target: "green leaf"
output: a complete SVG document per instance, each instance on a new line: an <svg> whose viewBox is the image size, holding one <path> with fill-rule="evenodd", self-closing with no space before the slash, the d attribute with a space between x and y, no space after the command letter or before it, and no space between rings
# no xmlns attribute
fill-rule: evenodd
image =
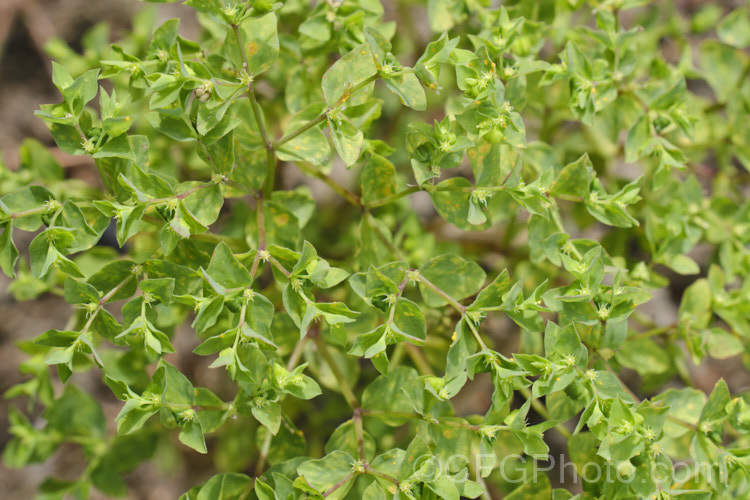
<svg viewBox="0 0 750 500"><path fill-rule="evenodd" d="M277 148L277 155L279 159L290 161L302 161L323 167L329 165L331 153L329 143L320 126L310 129ZM292 117L286 129L289 133L298 129L319 116L325 109L324 103L316 102L306 106Z"/></svg>
<svg viewBox="0 0 750 500"><path fill-rule="evenodd" d="M426 325L424 317L419 307L413 302L405 298L399 298L394 306L395 310L391 327L393 331L406 337L411 342L420 345L426 340Z"/></svg>
<svg viewBox="0 0 750 500"><path fill-rule="evenodd" d="M274 307L270 300L264 296L259 294L254 294L252 299L247 306L245 319L246 323L242 329L243 335L251 338L255 338L272 347L276 347L272 340L271 325L274 315Z"/></svg>
<svg viewBox="0 0 750 500"><path fill-rule="evenodd" d="M625 161L630 162L635 162L641 157L649 152L651 148L652 142L651 122L648 115L644 113L635 121L628 131L625 146Z"/></svg>
<svg viewBox="0 0 750 500"><path fill-rule="evenodd" d="M242 36L242 45L247 59L248 71L253 76L261 74L272 66L278 57L279 53L279 41L277 31L277 21L276 14L272 12L260 18L251 18L242 22L240 26L240 32Z"/></svg>
<svg viewBox="0 0 750 500"><path fill-rule="evenodd" d="M10 222L0 225L0 229L2 229L2 234L0 234L0 267L6 275L12 278L16 277L15 268L19 255L18 250L13 240L12 235L13 228Z"/></svg>
<svg viewBox="0 0 750 500"><path fill-rule="evenodd" d="M100 404L96 400L73 385L67 385L62 394L53 404L46 409L44 416L50 428L64 435L77 435L83 437L102 439L105 433L106 425L106 420Z"/></svg>
<svg viewBox="0 0 750 500"><path fill-rule="evenodd" d="M201 453L207 453L206 445L200 420L196 418L188 421L183 425L178 437L180 441L187 446Z"/></svg>
<svg viewBox="0 0 750 500"><path fill-rule="evenodd" d="M349 101L353 98L348 95L354 86L361 83L378 72L373 60L369 45L365 43L357 46L334 63L324 74L322 80L323 95L328 106L334 106L341 100ZM359 103L360 101L355 99L354 102Z"/></svg>
<svg viewBox="0 0 750 500"><path fill-rule="evenodd" d="M277 403L273 402L269 402L261 405L254 405L251 410L254 417L274 435L278 433L281 423L281 406Z"/></svg>
<svg viewBox="0 0 750 500"><path fill-rule="evenodd" d="M396 170L393 164L383 156L376 154L371 154L361 174L362 202L366 204L389 197L397 192L398 186L396 180Z"/></svg>
<svg viewBox="0 0 750 500"><path fill-rule="evenodd" d="M64 246L73 242L75 237L75 230L59 227L50 228L36 236L29 247L30 261L31 271L35 276L40 278L46 275L53 266L75 277L84 277L77 266L58 251L55 245Z"/></svg>
<svg viewBox="0 0 750 500"><path fill-rule="evenodd" d="M405 105L416 110L426 110L426 97L425 92L420 82L414 73L409 72L396 75L386 76L384 79L386 86L401 98L401 102Z"/></svg>
<svg viewBox="0 0 750 500"><path fill-rule="evenodd" d="M73 84L73 79L66 69L58 63L53 61L52 64L52 80L54 84L58 89L61 93Z"/></svg>
<svg viewBox="0 0 750 500"><path fill-rule="evenodd" d="M331 453L337 450L343 451L352 456L358 456L358 448L357 435L353 420L349 420L338 426L326 443L325 448L325 453ZM365 456L371 458L375 455L376 447L374 438L367 432L363 430L363 445L365 452Z"/></svg>
<svg viewBox="0 0 750 500"><path fill-rule="evenodd" d="M196 140L196 131L182 119L182 109L161 109L159 110L146 113L145 117L152 127L158 131L177 141L185 142Z"/></svg>
<svg viewBox="0 0 750 500"><path fill-rule="evenodd" d="M725 359L735 356L744 352L745 348L741 339L734 335L720 328L711 328L708 332L707 349L711 357L718 359Z"/></svg>
<svg viewBox="0 0 750 500"><path fill-rule="evenodd" d="M77 117L80 117L86 104L95 98L98 88L98 79L99 69L93 69L86 72L74 80L73 83L64 88L59 88L72 114Z"/></svg>
<svg viewBox="0 0 750 500"><path fill-rule="evenodd" d="M117 423L117 435L124 435L130 434L140 429L159 409L152 406L143 406L140 400L132 399L126 402L115 419Z"/></svg>
<svg viewBox="0 0 750 500"><path fill-rule="evenodd" d="M504 301L503 297L511 289L510 281L507 269L505 269L488 285L482 289L475 300L470 307L473 310L478 310L495 307L502 305Z"/></svg>
<svg viewBox="0 0 750 500"><path fill-rule="evenodd" d="M241 500L247 490L251 480L247 475L236 473L223 473L214 476L202 485L198 494L195 500Z"/></svg>
<svg viewBox="0 0 750 500"><path fill-rule="evenodd" d="M184 374L183 374L172 365L163 360L160 360L154 379L160 386L162 393L162 401L173 404L193 406L195 397L193 386ZM196 432L192 429L191 432Z"/></svg>
<svg viewBox="0 0 750 500"><path fill-rule="evenodd" d="M277 497L272 487L268 485L259 479L256 479L254 485L254 490L259 500L277 500Z"/></svg>
<svg viewBox="0 0 750 500"><path fill-rule="evenodd" d="M51 181L59 181L63 179L64 173L60 164L43 144L35 139L27 138L22 143L18 151L20 163L19 171L29 172L36 179Z"/></svg>
<svg viewBox="0 0 750 500"><path fill-rule="evenodd" d="M425 265L420 268L420 273L430 282L456 300L461 300L478 292L483 285L486 278L486 274L479 265L474 262L468 261L457 255L451 254L444 254L430 259ZM440 307L446 305L447 301L423 283L420 283L420 290L426 304L431 307Z"/></svg>
<svg viewBox="0 0 750 500"><path fill-rule="evenodd" d="M373 482L365 489L362 495L362 500L387 500L386 494L382 487L376 482Z"/></svg>
<svg viewBox="0 0 750 500"><path fill-rule="evenodd" d="M413 368L401 366L391 370L387 376L381 375L365 388L361 399L362 407L367 409L400 412L409 412L413 411L411 403L408 397L401 389L411 380L417 378L417 372ZM398 426L403 424L407 419L400 417L388 417L381 420L390 426Z"/></svg>
<svg viewBox="0 0 750 500"><path fill-rule="evenodd" d="M706 279L698 279L686 289L683 295L679 310L679 318L681 323L688 327L701 328L706 325L710 317L710 309L712 300L712 296L710 286Z"/></svg>
<svg viewBox="0 0 750 500"><path fill-rule="evenodd" d="M246 288L253 282L249 272L236 258L227 244L222 242L216 246L212 255L211 260L206 272L213 279L226 288Z"/></svg>
<svg viewBox="0 0 750 500"><path fill-rule="evenodd" d="M329 129L337 152L347 167L351 166L358 160L364 139L362 131L358 129L346 118L333 117L329 113L328 120Z"/></svg>
<svg viewBox="0 0 750 500"><path fill-rule="evenodd" d="M552 491L549 479L546 475L542 473L534 477L534 479L523 484L506 496L506 500L549 500L552 496Z"/></svg>
<svg viewBox="0 0 750 500"><path fill-rule="evenodd" d="M41 345L53 347L70 347L79 337L81 332L53 330L55 329L47 331L35 339L34 343Z"/></svg>
<svg viewBox="0 0 750 500"><path fill-rule="evenodd" d="M646 338L640 339L633 339L625 343L617 354L616 359L624 366L634 370L642 375L666 373L671 367L671 363L669 363L669 356L667 352L650 339Z"/></svg>
<svg viewBox="0 0 750 500"><path fill-rule="evenodd" d="M16 228L26 231L35 231L43 224L42 220L45 210L36 212L37 209L43 209L47 203L53 200L53 196L46 188L39 186L29 186L27 187L5 195L0 198L2 205L0 210L9 214L34 211L34 213L17 216L13 219L12 225Z"/></svg>
<svg viewBox="0 0 750 500"><path fill-rule="evenodd" d="M116 137L103 144L92 156L95 158L122 158L133 161L136 161L136 156L131 145L129 136L123 134Z"/></svg>
<svg viewBox="0 0 750 500"><path fill-rule="evenodd" d="M432 457L432 453L424 439L420 436L416 436L411 441L407 448L402 460L399 465L398 472L396 476L399 479L405 479L410 477L427 463L429 467L429 462Z"/></svg>
<svg viewBox="0 0 750 500"><path fill-rule="evenodd" d="M718 37L725 43L741 49L750 46L750 10L746 7L736 9L731 12L725 17L724 17L716 28Z"/></svg>
<svg viewBox="0 0 750 500"><path fill-rule="evenodd" d="M224 309L224 300L222 296L216 296L211 299L202 301L199 304L196 317L191 326L199 333L201 333L215 324L218 317Z"/></svg>
<svg viewBox="0 0 750 500"><path fill-rule="evenodd" d="M454 27L455 23L463 17L458 5L453 3L448 0L428 0L427 5L427 9L429 25L433 32L442 32L447 31Z"/></svg>
<svg viewBox="0 0 750 500"><path fill-rule="evenodd" d="M87 282L102 294L109 294L114 291L109 297L109 301L116 301L125 299L130 297L136 292L138 284L135 271L138 269L134 261L124 259L111 262L103 266L88 278Z"/></svg>
<svg viewBox="0 0 750 500"><path fill-rule="evenodd" d="M100 294L95 287L90 284L79 281L67 276L65 281L64 292L64 296L67 303L72 304L89 304L91 303L98 304L100 298Z"/></svg>
<svg viewBox="0 0 750 500"><path fill-rule="evenodd" d="M339 482L346 479L352 472L355 461L348 453L341 451L335 451L318 460L310 460L303 463L297 467L298 474L313 488L320 494L326 493L334 487ZM327 498L338 499L344 498L354 483L353 477L325 497Z"/></svg>
<svg viewBox="0 0 750 500"><path fill-rule="evenodd" d="M490 225L490 221L484 216L485 220L482 224L478 224L481 219L477 220L474 216L470 221L470 214L472 211L472 185L468 179L461 177L453 177L440 182L430 194L435 208L441 216L448 222L461 229L466 231L487 229ZM475 206L473 210L478 210Z"/></svg>
<svg viewBox="0 0 750 500"><path fill-rule="evenodd" d="M716 384L701 412L697 427L698 432L694 439L701 448L690 450L701 459L706 460L707 458L716 457L717 451L714 444L719 444L723 442L725 424L728 414L728 410L731 397L726 382L721 378ZM711 444L709 440L714 441Z"/></svg>
<svg viewBox="0 0 750 500"><path fill-rule="evenodd" d="M414 66L416 74L426 85L432 89L438 89L438 81L440 64L448 63L450 59L450 55L459 43L460 38L456 37L452 39L448 37L447 33L443 33L438 40L430 42L427 46L424 53L419 58Z"/></svg>
<svg viewBox="0 0 750 500"><path fill-rule="evenodd" d="M685 275L691 275L700 273L700 268L694 260L686 255L679 254L675 254L668 257L666 263L671 269L680 274Z"/></svg>
<svg viewBox="0 0 750 500"><path fill-rule="evenodd" d="M555 197L565 199L580 200L585 198L589 193L589 188L594 171L590 160L588 154L584 154L579 159L563 168L558 175L550 190L550 194Z"/></svg>
<svg viewBox="0 0 750 500"><path fill-rule="evenodd" d="M700 65L705 78L716 94L719 102L726 102L742 79L745 68L749 61L748 56L741 50L710 39L705 41L700 45L699 54Z"/></svg>

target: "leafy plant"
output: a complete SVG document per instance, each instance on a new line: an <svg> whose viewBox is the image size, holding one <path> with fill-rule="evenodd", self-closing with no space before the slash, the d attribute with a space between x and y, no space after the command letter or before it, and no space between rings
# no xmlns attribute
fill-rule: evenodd
<svg viewBox="0 0 750 500"><path fill-rule="evenodd" d="M431 40L414 28L425 15L421 3L397 2L397 21L384 21L384 6L373 0L306 2L188 0L203 28L198 42L182 38L177 18L153 28L155 11L143 10L127 37L108 47L107 36L88 36L82 57L57 40L48 48L62 63L53 65L53 81L64 99L37 111L64 153L92 157L101 176L101 187L69 179L43 145L30 139L21 147L22 168L0 172L0 266L15 280L9 289L19 301L59 292L75 310L66 326L23 343L25 381L7 394L28 397L30 411L42 411L42 427L14 408L4 462L13 468L47 460L64 442L80 445L88 465L76 480L47 479L40 485L44 498L87 497L92 487L112 496L127 494L126 474L158 452L174 454L175 441L213 457L217 475L189 490L182 498L339 499L572 498L532 462L548 457L551 433L565 437L569 457L581 478L571 487L577 498L740 498L748 495L750 411L746 389L733 396L722 379L707 397L691 380L693 364L740 355L747 368L750 302L750 204L747 199L750 146L749 7L727 12L709 4L688 15L672 3L639 0L511 2L496 9L487 2L430 0L425 5ZM99 403L75 382L89 369L98 374L121 404L114 435ZM672 323L659 322L646 304L668 285L682 294ZM491 385L482 414L469 415L452 404L460 393L475 393L484 381ZM96 245L113 220L121 252ZM18 231L36 232L25 260L13 242ZM217 375L198 381L186 367L204 363ZM52 381L48 367L55 366L64 390ZM681 461L688 465L677 480L671 470Z"/></svg>

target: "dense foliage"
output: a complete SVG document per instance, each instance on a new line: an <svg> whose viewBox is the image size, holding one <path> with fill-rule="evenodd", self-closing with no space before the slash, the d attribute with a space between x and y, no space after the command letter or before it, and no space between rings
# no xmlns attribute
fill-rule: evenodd
<svg viewBox="0 0 750 500"><path fill-rule="evenodd" d="M747 6L729 12L710 4L694 12L676 12L673 2L548 0L493 7L476 0L434 0L393 4L388 23L378 0L287 1L189 0L203 28L198 42L181 37L177 18L155 27L152 9L135 17L132 32L112 45L101 26L84 38L82 55L55 41L53 79L64 100L37 111L64 153L91 156L102 178L98 187L69 178L43 145L30 139L22 146L19 171L0 170L0 266L15 279L9 289L19 301L55 291L74 307L66 327L48 331L23 344L26 380L7 395L28 397L28 411L43 416L41 427L14 409L4 463L15 468L46 460L65 442L80 446L88 464L78 480L47 479L41 486L45 498L87 497L92 487L111 497L128 492L123 476L161 450L183 446L212 455L217 474L185 493L183 499L254 498L265 500L312 498L419 499L504 498L745 498L749 493L750 412L747 393L732 394L722 379L708 396L693 386L690 367L717 357L747 367L750 332L750 204L747 200L750 163L750 17ZM580 479L553 490L550 478L532 459L546 460L551 433L563 435ZM97 401L75 382L92 369L122 403L114 432ZM647 307L654 291L670 286L682 293L674 323L660 324ZM451 400L486 380L485 414L467 415ZM216 374L200 385L179 368L204 361ZM14 243L20 231L38 230L24 259ZM97 245L113 220L120 250Z"/></svg>

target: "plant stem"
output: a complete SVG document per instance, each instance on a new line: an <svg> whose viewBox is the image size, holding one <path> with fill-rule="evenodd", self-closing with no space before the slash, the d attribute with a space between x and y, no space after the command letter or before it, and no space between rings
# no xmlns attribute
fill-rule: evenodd
<svg viewBox="0 0 750 500"><path fill-rule="evenodd" d="M380 477L398 486L400 482L395 478L387 474L372 468L369 464L365 464L365 469L366 473L371 475Z"/></svg>
<svg viewBox="0 0 750 500"><path fill-rule="evenodd" d="M553 420L549 412L543 404L539 400L534 398L528 388L523 387L519 391L527 401L528 400L537 413L546 420L549 421ZM558 422L554 427L566 440L569 440L572 436L571 432Z"/></svg>
<svg viewBox="0 0 750 500"><path fill-rule="evenodd" d="M254 281L259 265L260 261L260 251L257 251L255 257L254 257L250 272L251 277Z"/></svg>
<svg viewBox="0 0 750 500"><path fill-rule="evenodd" d="M371 221L370 224L376 236L383 244L393 255L395 257L400 260L406 261L405 256L401 252L380 230L375 223L375 219L371 213L367 212L368 217L369 216Z"/></svg>
<svg viewBox="0 0 750 500"><path fill-rule="evenodd" d="M328 349L322 336L316 334L314 341L319 351L328 364L332 372L339 383L343 395L349 405L353 409L358 409L359 405L358 401L345 377L341 371L338 365Z"/></svg>
<svg viewBox="0 0 750 500"><path fill-rule="evenodd" d="M35 208L9 214L12 219L14 219L38 213L46 212L50 208L46 206L43 206Z"/></svg>
<svg viewBox="0 0 750 500"><path fill-rule="evenodd" d="M263 471L271 445L272 437L271 433L268 432L261 447L254 474L255 477L259 477ZM309 335L305 335L295 346L294 350L291 354L286 366L287 371L292 371L297 365L303 352L305 345L309 339Z"/></svg>
<svg viewBox="0 0 750 500"><path fill-rule="evenodd" d="M416 367L419 373L423 375L434 375L434 372L425 358L421 350L416 346L410 343L406 342L401 345L404 345L407 353L412 361Z"/></svg>
<svg viewBox="0 0 750 500"><path fill-rule="evenodd" d="M362 206L360 198L351 191L343 186L331 177L311 166L303 162L296 163L299 169L317 178L325 183L333 190L347 200L351 204L356 207L360 207Z"/></svg>
<svg viewBox="0 0 750 500"><path fill-rule="evenodd" d="M269 260L273 266L277 268L285 277L289 278L292 274L284 268L282 264L277 261L274 257L269 257Z"/></svg>
<svg viewBox="0 0 750 500"><path fill-rule="evenodd" d="M182 193L180 193L170 197L156 198L146 200L146 203L151 204L149 205L164 203L173 200L180 200L184 199L190 195L195 193L203 189L209 188L215 186L217 182L211 181L206 181L206 182L193 187Z"/></svg>
<svg viewBox="0 0 750 500"><path fill-rule="evenodd" d="M419 277L419 281L421 282L428 288L445 300L463 316L464 316L466 312L466 308L422 275L420 273Z"/></svg>
<svg viewBox="0 0 750 500"><path fill-rule="evenodd" d="M331 488L324 492L323 497L328 497L354 477L358 473L351 472L343 478L331 487Z"/></svg>
<svg viewBox="0 0 750 500"><path fill-rule="evenodd" d="M120 290L132 279L137 275L131 274L120 282L99 300L99 307L103 306L107 302Z"/></svg>
<svg viewBox="0 0 750 500"><path fill-rule="evenodd" d="M265 250L266 246L266 231L265 226L264 203L265 197L263 191L259 191L256 200L256 220L258 240L258 250Z"/></svg>
<svg viewBox="0 0 750 500"><path fill-rule="evenodd" d="M286 366L287 371L292 371L297 365L301 357L305 347L310 337L306 334L295 346L291 354Z"/></svg>
<svg viewBox="0 0 750 500"><path fill-rule="evenodd" d="M333 108L328 108L327 110L312 120L303 125L292 132L284 136L273 143L273 147L277 148L286 143L292 140L325 121L328 113Z"/></svg>
<svg viewBox="0 0 750 500"><path fill-rule="evenodd" d="M468 423L451 420L441 420L435 417L425 416L415 412L407 412L395 411L379 410L361 409L361 414L367 416L371 416L375 418L386 418L390 417L395 418L406 418L425 421L430 423L452 427L461 428L477 432L482 431L482 426Z"/></svg>
<svg viewBox="0 0 750 500"><path fill-rule="evenodd" d="M632 336L633 339L638 339L647 338L658 335L666 333L678 327L678 323L674 323L663 327L653 328L649 330L638 333Z"/></svg>
<svg viewBox="0 0 750 500"><path fill-rule="evenodd" d="M481 350L488 350L487 346L481 338L477 329L472 320L465 315L462 318L469 328L473 336L477 342Z"/></svg>
<svg viewBox="0 0 750 500"><path fill-rule="evenodd" d="M376 208L384 206L398 200L399 199L422 190L419 186L411 186L396 193L374 201L366 204L367 208Z"/></svg>
<svg viewBox="0 0 750 500"><path fill-rule="evenodd" d="M270 431L268 431L265 438L260 450L258 461L256 464L254 475L256 478L260 476L264 469L268 454L270 449L272 438Z"/></svg>
<svg viewBox="0 0 750 500"><path fill-rule="evenodd" d="M558 208L556 204L557 203L553 203L553 208L551 211L553 220L555 223L558 229L561 233L570 234L565 231ZM571 244L572 252L576 257L579 261L582 257L580 253L575 246Z"/></svg>
<svg viewBox="0 0 750 500"><path fill-rule="evenodd" d="M311 121L303 125L271 144L271 147L275 149L284 144L290 141L326 120L330 112L344 104L354 93L377 80L377 75L372 75L358 84L345 91L343 95L331 106Z"/></svg>
<svg viewBox="0 0 750 500"><path fill-rule="evenodd" d="M275 154L273 149L269 149L268 150L269 146L267 146L267 174L265 182L263 191L265 196L268 197L272 194L274 187L276 171L276 159Z"/></svg>
<svg viewBox="0 0 750 500"><path fill-rule="evenodd" d="M355 429L355 433L357 442L357 446L359 458L363 463L367 463L367 460L364 448L364 435L363 424L361 414L361 408L355 408L353 415L353 421Z"/></svg>
<svg viewBox="0 0 750 500"><path fill-rule="evenodd" d="M380 199L365 204L367 208L376 208L384 206L411 194L425 190L418 186L411 186L398 192ZM466 192L471 193L477 189L473 187L453 186L435 186L433 191L460 192ZM514 170L512 170L500 186L495 186L481 187L482 190L495 192L500 191L506 191L508 188L504 186L510 176Z"/></svg>
<svg viewBox="0 0 750 500"><path fill-rule="evenodd" d="M95 318L96 318L102 307L100 304L92 313L91 313L81 331L81 335L87 333L89 329Z"/></svg>
<svg viewBox="0 0 750 500"><path fill-rule="evenodd" d="M266 197L270 196L274 189L276 160L273 143L271 142L263 120L263 113L254 91L253 80L250 78L246 91L248 95L256 122L267 154L267 175L265 181L263 190ZM246 54L242 46L239 28L235 23L232 26L240 55L241 55L245 72L249 72L249 67Z"/></svg>

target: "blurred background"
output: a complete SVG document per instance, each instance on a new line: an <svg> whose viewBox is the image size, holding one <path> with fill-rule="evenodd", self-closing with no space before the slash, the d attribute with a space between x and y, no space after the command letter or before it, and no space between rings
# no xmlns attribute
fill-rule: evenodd
<svg viewBox="0 0 750 500"><path fill-rule="evenodd" d="M32 137L46 145L65 169L66 176L97 183L98 174L91 158L69 156L59 151L44 123L33 114L40 104L60 102L60 96L51 79L51 61L63 58L71 49L79 53L86 53L86 46L96 45L92 38L115 40L131 29L131 18L145 7L154 9L158 24L169 18L181 17L180 32L185 36L195 38L199 32L193 9L174 4L147 4L134 0L0 0L0 161L13 171L19 166L18 149L24 138ZM61 297L46 293L35 300L19 302L14 299L8 286L10 280L0 272L0 395L25 378L18 368L25 356L17 347L17 341L29 339L51 328L62 328L72 311ZM0 499L20 500L33 498L41 481L49 475L74 478L80 474L85 464L78 448L64 446L50 461L19 470L9 469L0 463ZM190 468L175 467L172 473L164 474L165 470L146 466L138 469L132 477L130 498L145 499L176 498L195 483ZM111 422L121 406L98 380L93 372L86 389L103 403L106 415ZM0 449L4 448L10 437L8 431L8 405L24 406L23 401L1 398L0 403ZM17 244L23 253L35 233L17 233ZM95 490L91 498L105 498ZM165 460L167 470L170 460Z"/></svg>

